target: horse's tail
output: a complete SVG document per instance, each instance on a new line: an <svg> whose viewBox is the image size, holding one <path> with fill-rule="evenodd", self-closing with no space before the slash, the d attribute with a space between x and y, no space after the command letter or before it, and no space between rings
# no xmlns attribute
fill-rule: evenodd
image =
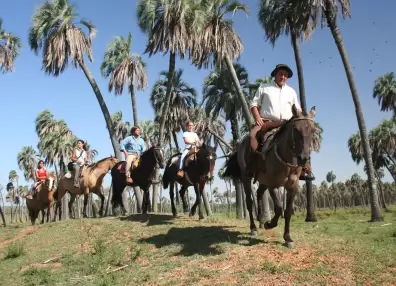
<svg viewBox="0 0 396 286"><path fill-rule="evenodd" d="M240 166L239 168L237 157L237 152L234 152L230 157L225 163L224 166L225 170L222 176L223 178L230 179L239 179L241 175Z"/></svg>
<svg viewBox="0 0 396 286"><path fill-rule="evenodd" d="M169 161L165 168L165 170L162 177L163 188L166 189L168 188L170 181L171 173L170 175L169 166Z"/></svg>

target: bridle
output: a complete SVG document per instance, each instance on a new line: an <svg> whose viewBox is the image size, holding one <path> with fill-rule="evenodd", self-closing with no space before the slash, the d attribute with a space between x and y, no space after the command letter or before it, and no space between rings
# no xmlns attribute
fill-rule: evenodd
<svg viewBox="0 0 396 286"><path fill-rule="evenodd" d="M292 135L291 133L292 140L292 144L291 148L287 145L289 149L289 150L292 154L292 155L296 157L297 155L295 152L295 147L296 149L294 137L295 139L294 132L295 127L294 122L296 121L307 120L313 122L314 122L312 118L305 118L307 117L302 118L296 117L298 118L293 118L286 123L287 124L291 123L292 125ZM281 163L289 167L294 169L298 168L302 168L306 167L307 162L303 165L301 165L297 164L297 165L289 163L282 159L278 152L277 147L278 142L276 141L275 140L274 147L274 151L277 158Z"/></svg>
<svg viewBox="0 0 396 286"><path fill-rule="evenodd" d="M156 163L159 167L160 163L160 161L161 161L159 157L158 159L157 152L155 152L155 151L159 150L162 156L163 159L164 157L164 153L163 148L159 146L155 146L154 148L153 146L154 151L154 157L156 161Z"/></svg>

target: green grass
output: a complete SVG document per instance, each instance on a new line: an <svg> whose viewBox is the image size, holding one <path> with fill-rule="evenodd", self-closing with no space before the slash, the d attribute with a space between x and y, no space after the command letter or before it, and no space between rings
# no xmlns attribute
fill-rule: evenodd
<svg viewBox="0 0 396 286"><path fill-rule="evenodd" d="M369 213L367 209L356 208L348 210L337 210L336 214L329 210L319 210L317 223L304 223L304 213L298 213L292 217L291 235L295 242L295 249L288 249L283 246L283 220L274 230L260 230L256 237L249 237L249 224L247 220L228 219L226 215L215 215L201 222L184 216L174 219L171 215L151 214L148 220L138 215L114 218L71 220L31 227L27 224L2 228L0 235L0 261L1 285L139 285L238 284L308 284L319 285L338 284L351 285L396 283L396 209L384 214L385 222L368 223ZM122 270L110 272L124 265L129 265ZM46 259L55 258L52 262L42 264Z"/></svg>

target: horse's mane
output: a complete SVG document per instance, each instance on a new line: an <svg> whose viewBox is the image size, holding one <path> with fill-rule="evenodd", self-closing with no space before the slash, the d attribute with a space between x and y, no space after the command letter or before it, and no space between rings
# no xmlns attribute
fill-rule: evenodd
<svg viewBox="0 0 396 286"><path fill-rule="evenodd" d="M92 168L96 167L106 160L107 160L112 157L106 157L94 163L88 165L87 168Z"/></svg>

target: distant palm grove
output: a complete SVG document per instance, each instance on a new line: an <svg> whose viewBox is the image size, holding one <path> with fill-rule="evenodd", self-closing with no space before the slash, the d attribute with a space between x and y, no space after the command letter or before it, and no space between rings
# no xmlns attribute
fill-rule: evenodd
<svg viewBox="0 0 396 286"><path fill-rule="evenodd" d="M27 47L22 44L21 35L12 34L12 27L0 19L0 69L1 73L18 72L17 58L22 53L34 52L42 61L42 66L37 66L37 73L40 69L48 76L60 77L69 65L77 68L74 72L85 78L98 102L116 159L123 160L119 142L130 134L132 126L139 126L147 148L158 145L164 148L166 161L183 147L178 141L178 135L185 130L185 121L192 120L195 124L197 133L203 142L214 147L226 158L234 151L241 138L248 135L254 123L248 104L261 84L273 81L271 77L250 79L248 70L237 60L243 52L243 42L233 27L232 17L234 13L249 13L249 7L241 1L221 0L136 0L137 24L147 39L145 50L139 54L133 48L133 34L116 35L108 45L101 61L101 75L108 80L108 90L116 95L130 94L133 120L125 119L121 111L111 112L108 108L98 85L90 70L96 32L95 25L80 14L71 0L54 0L43 2L33 14L28 32ZM337 166L330 166L326 181L315 183L308 181L302 185L294 203L295 210L306 211L306 221L316 221L315 209L320 208L329 208L335 211L339 208L362 206L371 208L370 221L380 221L388 205L396 204L396 79L392 71L375 80L372 93L373 99L377 101L381 111L394 113L392 117L383 121L372 130L367 129L354 76L338 23L338 18L351 18L350 0L259 0L260 6L257 18L269 43L275 47L279 38L288 37L294 52L297 70L299 94L302 110L307 113L303 63L300 51L315 29L327 29L333 37L345 70L353 102L349 109L355 110L358 129L349 139L347 143L353 161L364 166L366 178L353 174L345 182L337 181ZM26 146L15 156L26 182L35 182L35 170L39 160L43 159L47 167L55 171L59 180L65 173L78 137L67 125L66 121L53 115L50 110L42 110L35 119L36 132L39 139L37 146ZM224 212L242 219L247 217L245 197L241 183L236 180L225 180L226 190L213 186L213 178L208 181L203 197L207 214L214 212ZM10 170L7 187L0 185L0 190L7 189L7 198L1 197L0 214L5 225L9 213L11 222L25 220L27 215L23 197L30 191L30 186L20 185L17 170ZM155 113L153 120L139 120L139 110L135 94L146 89L150 80L146 72L146 64L140 54L152 57L167 55L169 59L168 70L158 71L160 78L153 86L149 100ZM187 61L199 69L210 69L209 75L202 80L202 96L184 79L183 70L176 66L176 58ZM149 207L152 212L170 212L170 201L163 194L160 168L156 167ZM130 212L141 212L141 190L136 187L132 193L123 192ZM319 123L315 122L316 130L313 135L315 151L319 152L323 131ZM95 142L88 141L88 163L95 163L98 153L94 148ZM87 216L98 216L97 201L90 196ZM110 204L111 188L105 188L105 215L112 215ZM266 194L263 203L266 218L270 218L273 205ZM63 203L63 217L68 218L67 195ZM390 174L394 182L382 182L386 173ZM81 202L78 198L75 209L80 217ZM254 208L258 210L255 189L253 193ZM231 132L232 138L229 142L225 138L227 131ZM220 168L217 176L222 179L224 168ZM11 207L5 207L4 200L11 202ZM187 191L187 199L189 206L192 199ZM230 130L226 130L226 122L230 122ZM180 199L176 191L177 204Z"/></svg>

